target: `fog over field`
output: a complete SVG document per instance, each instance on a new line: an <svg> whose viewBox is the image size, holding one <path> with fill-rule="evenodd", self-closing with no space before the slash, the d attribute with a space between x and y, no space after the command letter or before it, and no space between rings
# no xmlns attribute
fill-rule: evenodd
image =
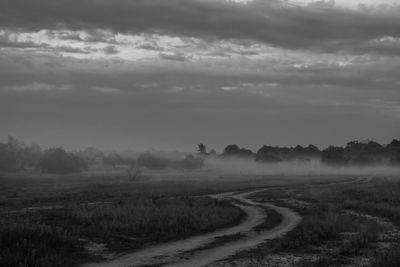
<svg viewBox="0 0 400 267"><path fill-rule="evenodd" d="M147 266L202 267L334 267L392 267L400 265L400 0L0 0L0 267L140 267Z"/></svg>
<svg viewBox="0 0 400 267"><path fill-rule="evenodd" d="M328 166L315 159L307 162L299 162L301 161L293 162L271 163L259 163L241 159L211 159L206 161L206 164L204 170L214 174L215 176L226 175L235 175L242 174L244 177L249 174L258 175L266 174L283 175L297 174L306 175L330 174L333 175L337 174L362 175L392 175L400 173L400 169L394 166L392 167L384 165L368 166L361 167L359 166L347 166L343 167L337 166Z"/></svg>

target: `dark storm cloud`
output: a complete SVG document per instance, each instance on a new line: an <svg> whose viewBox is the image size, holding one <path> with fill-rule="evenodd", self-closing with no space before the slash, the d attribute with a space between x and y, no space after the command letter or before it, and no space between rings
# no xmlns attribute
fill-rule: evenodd
<svg viewBox="0 0 400 267"><path fill-rule="evenodd" d="M54 48L55 51L68 53L79 54L90 54L90 51L85 50L80 48L78 48L67 46L58 46Z"/></svg>
<svg viewBox="0 0 400 267"><path fill-rule="evenodd" d="M155 51L162 51L163 49L163 48L156 44L152 43L148 42L150 43L144 43L137 46L137 48L146 50Z"/></svg>
<svg viewBox="0 0 400 267"><path fill-rule="evenodd" d="M159 58L162 59L175 61L179 61L183 62L188 60L188 57L185 55L181 53L165 54L167 53L159 53Z"/></svg>
<svg viewBox="0 0 400 267"><path fill-rule="evenodd" d="M389 11L351 10L336 7L330 4L301 7L283 7L279 1L265 1L257 0L244 5L226 1L196 0L116 0L112 1L100 0L81 0L77 1L63 0L1 0L0 5L0 26L8 28L18 28L28 30L55 29L64 27L75 30L83 30L106 29L116 32L133 33L157 33L181 36L197 37L209 40L218 39L249 39L291 49L308 49L326 51L339 51L345 45L366 41L387 36L400 37L400 27L399 12L397 5Z"/></svg>
<svg viewBox="0 0 400 267"><path fill-rule="evenodd" d="M299 88L310 87L315 88L334 87L344 89L359 90L360 94L368 90L374 90L383 94L383 90L390 91L397 90L399 82L398 71L400 64L396 59L387 58L377 61L373 64L362 62L354 62L346 67L335 64L323 63L305 67L276 66L274 70L269 69L264 71L238 70L225 70L218 67L214 68L193 65L189 68L180 62L182 55L172 55L173 60L159 62L157 66L137 65L133 62L125 62L97 59L76 59L58 56L50 56L18 51L6 54L0 52L0 87L21 86L34 83L51 84L71 84L74 88L83 89L95 86L107 88L114 88L127 92L173 91L174 88L195 88L195 85L201 85L200 91L209 92L224 87L240 87L244 84L276 84L278 88ZM160 85L156 87L140 86L155 83Z"/></svg>
<svg viewBox="0 0 400 267"><path fill-rule="evenodd" d="M102 49L102 51L104 54L109 55L118 54L119 52L119 51L116 47L112 45L109 45L107 46Z"/></svg>

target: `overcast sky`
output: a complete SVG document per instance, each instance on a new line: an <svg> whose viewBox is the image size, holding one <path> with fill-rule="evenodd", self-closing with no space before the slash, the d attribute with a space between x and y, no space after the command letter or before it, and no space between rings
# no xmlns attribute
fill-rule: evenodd
<svg viewBox="0 0 400 267"><path fill-rule="evenodd" d="M194 150L199 141L219 150L232 143L255 149L265 144L278 145L314 144L323 147L329 144L342 145L353 139L372 139L385 143L400 136L400 6L394 1L375 0L305 1L256 0L252 1L193 0L0 0L0 138L4 140L9 135L48 146L63 145L69 148L92 146L109 149L133 149Z"/></svg>

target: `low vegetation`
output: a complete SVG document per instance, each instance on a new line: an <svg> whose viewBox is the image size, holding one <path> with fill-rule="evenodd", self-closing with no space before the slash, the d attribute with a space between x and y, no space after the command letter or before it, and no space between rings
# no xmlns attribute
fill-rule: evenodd
<svg viewBox="0 0 400 267"><path fill-rule="evenodd" d="M57 265L70 266L80 262L79 260L89 259L89 255L84 252L82 245L77 242L62 228L49 225L39 224L32 224L23 218L18 218L2 217L0 220L0 266L8 267L21 266L35 266L48 267Z"/></svg>
<svg viewBox="0 0 400 267"><path fill-rule="evenodd" d="M398 207L400 199L400 182L395 180L376 179L369 182L360 183L302 186L279 188L261 193L256 196L257 201L271 201L291 208L302 214L303 219L299 226L281 238L267 242L255 249L241 252L234 256L230 260L253 259L260 263L267 262L270 255L303 255L303 259L292 264L296 266L333 266L352 265L356 259L365 259L365 266L382 267L399 266L400 258L399 248L400 238L400 232L395 227L400 228L400 211ZM382 247L378 244L387 244Z"/></svg>
<svg viewBox="0 0 400 267"><path fill-rule="evenodd" d="M345 233L349 233L350 239L340 247L340 254L347 255L356 255L358 250L365 247L371 242L377 241L378 235L380 229L379 225L375 222L365 220L352 215L343 214L339 214L333 211L320 211L313 212L306 216L299 226L294 230L282 238L270 243L272 251L302 251L313 246L317 247L322 245L328 241L338 239Z"/></svg>
<svg viewBox="0 0 400 267"><path fill-rule="evenodd" d="M400 245L397 245L392 247L382 255L377 256L372 262L370 266L371 267L396 267L400 266Z"/></svg>
<svg viewBox="0 0 400 267"><path fill-rule="evenodd" d="M204 198L175 197L159 198L158 197L114 203L70 204L63 208L50 210L42 210L33 212L4 214L1 221L0 242L1 253L0 260L0 266L54 266L55 262L63 262L65 267L81 261L89 258L83 247L82 240L88 240L105 245L109 251L130 251L148 244L160 243L210 231L237 223L244 215L241 210L227 202Z"/></svg>

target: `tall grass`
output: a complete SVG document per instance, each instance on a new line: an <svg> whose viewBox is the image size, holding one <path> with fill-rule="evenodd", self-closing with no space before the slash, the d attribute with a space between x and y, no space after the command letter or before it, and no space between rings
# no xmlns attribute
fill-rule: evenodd
<svg viewBox="0 0 400 267"><path fill-rule="evenodd" d="M122 202L115 205L97 206L75 206L69 207L65 210L60 212L57 224L79 236L84 236L90 238L99 238L105 241L114 239L119 236L128 236L131 240L129 247L133 248L139 247L145 243L150 242L160 242L170 240L183 238L198 233L210 231L236 223L244 216L241 210L227 202L204 198L167 198L168 199L134 201L130 202Z"/></svg>
<svg viewBox="0 0 400 267"><path fill-rule="evenodd" d="M0 267L33 266L47 267L56 266L71 266L77 262L73 259L84 258L82 251L82 247L70 237L66 231L56 227L40 225L34 225L27 223L22 220L12 221L4 218L0 220Z"/></svg>
<svg viewBox="0 0 400 267"><path fill-rule="evenodd" d="M387 252L373 260L370 266L371 267L396 267L400 266L400 245L396 245L388 250Z"/></svg>
<svg viewBox="0 0 400 267"><path fill-rule="evenodd" d="M338 239L340 238L341 234L346 232L357 233L354 237L341 247L342 254L355 254L361 248L365 247L369 243L377 240L380 227L374 222L363 220L351 215L343 214L339 214L332 211L320 212L310 214L304 218L300 225L294 230L275 242L271 242L272 248L276 251L294 251L307 249L311 246L319 246L328 241Z"/></svg>
<svg viewBox="0 0 400 267"><path fill-rule="evenodd" d="M176 198L155 198L126 201L121 201L115 204L87 205L68 205L65 209L37 211L32 213L4 215L0 220L0 267L29 266L70 266L89 257L85 251L81 239L88 239L100 243L104 243L111 251L131 250L139 248L146 244L164 242L210 231L237 223L244 215L240 209L227 202L206 198L197 198L180 197Z"/></svg>

